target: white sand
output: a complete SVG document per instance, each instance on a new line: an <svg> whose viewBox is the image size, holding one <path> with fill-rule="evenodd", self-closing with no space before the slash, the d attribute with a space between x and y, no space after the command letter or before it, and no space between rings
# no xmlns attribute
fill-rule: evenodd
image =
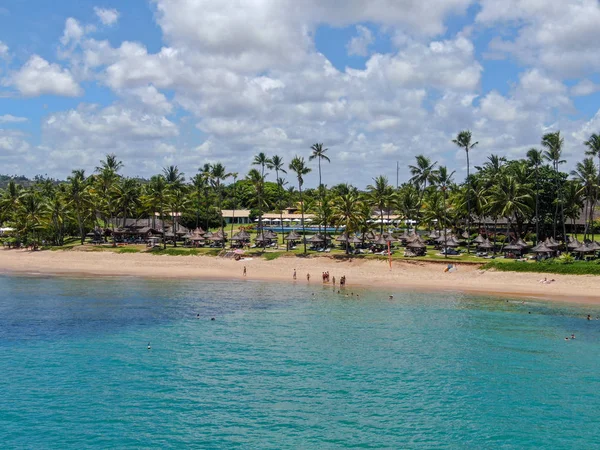
<svg viewBox="0 0 600 450"><path fill-rule="evenodd" d="M280 258L270 261L259 258L239 261L217 257L201 256L159 256L148 254L118 254L110 252L50 251L0 250L0 273L72 275L127 276L160 278L243 279L243 266L247 267L247 279L283 281L293 282L292 278L293 270L297 271L297 283L307 283L306 274L311 273L310 285L320 285L322 281L321 272L329 271L331 277L335 276L337 285L342 274L347 276L347 290L355 286L385 288L391 293L396 290L442 291L446 290L507 296L528 297L577 303L600 304L600 277L527 273L483 271L472 265L458 265L457 272L445 273L443 264L408 261L394 262L391 270L386 261L356 259L349 261L323 257L302 258L293 256ZM556 280L552 283L544 285L538 281L545 277Z"/></svg>

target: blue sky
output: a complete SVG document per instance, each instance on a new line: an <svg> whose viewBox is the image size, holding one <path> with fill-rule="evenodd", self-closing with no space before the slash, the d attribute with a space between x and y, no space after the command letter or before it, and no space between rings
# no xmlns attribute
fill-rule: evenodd
<svg viewBox="0 0 600 450"><path fill-rule="evenodd" d="M465 175L464 155L450 141L459 130L470 129L480 144L473 163L481 163L491 152L517 158L538 144L544 132L560 130L565 138L565 154L571 166L584 157L583 140L600 129L598 106L600 95L599 3L595 0L569 0L544 4L536 0L429 0L361 0L335 1L249 0L226 2L213 0L77 1L14 0L0 3L0 173L66 177L76 166L91 171L104 154L115 152L125 164L125 174L148 176L173 163L190 176L205 162L222 161L231 171L247 172L253 155L261 151L291 159L295 154L308 156L311 144L323 141L333 161L326 171L327 184L350 181L362 187L380 173L394 179L397 160L403 177L417 154L425 154Z"/></svg>

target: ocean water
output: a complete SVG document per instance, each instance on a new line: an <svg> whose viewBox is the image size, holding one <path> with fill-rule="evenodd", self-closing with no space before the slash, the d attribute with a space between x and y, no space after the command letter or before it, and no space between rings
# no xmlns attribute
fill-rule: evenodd
<svg viewBox="0 0 600 450"><path fill-rule="evenodd" d="M317 283L273 284L258 282L156 281L112 278L88 279L19 277L0 277L0 444L2 448L246 448L259 449L316 448L442 448L475 449L495 448L586 449L600 448L600 321L586 321L586 315L600 316L600 309L539 302L477 297L454 293L429 294L393 292L358 291L347 297ZM576 340L563 340L574 332Z"/></svg>

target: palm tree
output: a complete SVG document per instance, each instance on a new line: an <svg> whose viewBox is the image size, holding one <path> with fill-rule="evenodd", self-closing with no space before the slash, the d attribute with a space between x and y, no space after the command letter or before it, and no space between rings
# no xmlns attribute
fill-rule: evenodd
<svg viewBox="0 0 600 450"><path fill-rule="evenodd" d="M586 158L581 162L577 162L575 170L571 171L571 173L580 184L580 189L579 194L582 194L585 199L587 206L588 217L585 218L585 229L584 236L587 240L588 231L590 226L593 230L593 210L597 195L598 183L597 170L592 157Z"/></svg>
<svg viewBox="0 0 600 450"><path fill-rule="evenodd" d="M373 179L374 183L373 185L368 185L367 188L371 199L380 212L380 222L381 226L380 233L383 234L383 211L390 203L390 198L393 194L393 188L389 185L387 177L381 175Z"/></svg>
<svg viewBox="0 0 600 450"><path fill-rule="evenodd" d="M114 155L107 155L107 161L100 164L102 165L96 169L100 171L96 178L97 186L97 193L99 194L101 205L104 206L105 218L105 223L109 219L112 232L112 239L113 247L116 247L115 230L116 213L115 208L115 198L116 190L120 177L117 172L123 164L119 162L115 162Z"/></svg>
<svg viewBox="0 0 600 450"><path fill-rule="evenodd" d="M309 162L317 158L318 163L319 179L319 197L321 204L323 201L323 187L321 175L321 160L325 161L330 162L330 158L325 154L328 150L327 148L323 148L323 143L316 143L311 146L312 153L309 158ZM320 223L319 221L319 234L321 234Z"/></svg>
<svg viewBox="0 0 600 450"><path fill-rule="evenodd" d="M278 199L277 206L280 211L280 215L281 235L283 239L283 217L281 205L281 198L283 195L283 188L284 180L278 176L280 172L287 174L286 170L284 168L283 158L275 154L267 163L267 167L271 170L275 170L278 189Z"/></svg>
<svg viewBox="0 0 600 450"><path fill-rule="evenodd" d="M435 184L439 187L443 194L444 223L444 233L445 249L444 254L447 259L447 230L448 226L447 213L447 191L450 185L452 184L455 171L449 173L447 167L443 166L440 166L437 171L435 178Z"/></svg>
<svg viewBox="0 0 600 450"><path fill-rule="evenodd" d="M182 192L184 188L185 178L185 174L180 172L176 165L173 165L163 168L163 175L170 191L170 201L179 200L178 203L181 203ZM177 247L177 216L179 212L176 204L170 204L172 224L172 232L174 235L174 246Z"/></svg>
<svg viewBox="0 0 600 450"><path fill-rule="evenodd" d="M528 163L534 167L535 175L535 210L536 232L536 244L540 241L539 235L539 169L543 161L543 155L541 151L534 148L531 148L527 153Z"/></svg>
<svg viewBox="0 0 600 450"><path fill-rule="evenodd" d="M261 183L264 184L265 176L265 168L270 161L264 152L261 152L255 156L252 165L256 165L261 167ZM263 225L262 219L263 215L262 204L263 206L263 201L262 197L258 198L259 212L259 224L258 229L262 231ZM264 188L260 190L262 196L264 192Z"/></svg>
<svg viewBox="0 0 600 450"><path fill-rule="evenodd" d="M170 203L170 194L166 180L163 175L154 175L147 186L147 190L145 198L146 203L154 215L154 212L158 212L162 223L162 232L163 248L166 249L165 231L164 208Z"/></svg>
<svg viewBox="0 0 600 450"><path fill-rule="evenodd" d="M400 212L401 211L404 218L406 220L407 230L409 226L409 221L417 215L420 210L420 194L414 184L410 183L401 186L396 197L396 206Z"/></svg>
<svg viewBox="0 0 600 450"><path fill-rule="evenodd" d="M100 166L97 166L95 169L96 172L102 172L106 170L111 171L117 174L123 167L123 163L117 159L116 154L107 154L104 160L100 162Z"/></svg>
<svg viewBox="0 0 600 450"><path fill-rule="evenodd" d="M235 215L237 204L237 194L236 190L237 184L237 179L239 175L239 173L237 172L233 172L230 174L233 179L233 212L231 222L231 229L230 234L231 234L230 238L233 237L233 231L234 227ZM233 245L233 241L231 241L231 246Z"/></svg>
<svg viewBox="0 0 600 450"><path fill-rule="evenodd" d="M73 170L71 176L67 179L69 183L68 188L68 195L77 219L80 236L81 245L83 245L85 241L84 220L84 214L86 199L85 200L86 188L86 181L85 172L82 168L81 170Z"/></svg>
<svg viewBox="0 0 600 450"><path fill-rule="evenodd" d="M350 192L336 197L333 203L333 218L338 225L342 224L345 226L344 233L346 240L346 254L349 254L349 241L350 233L356 231L357 228L360 221L360 212L361 202L357 193L353 192Z"/></svg>
<svg viewBox="0 0 600 450"><path fill-rule="evenodd" d="M422 203L424 193L427 188L427 182L431 183L435 176L435 166L437 165L437 161L431 163L431 159L423 155L416 155L416 164L408 166L412 176L409 181L415 185L419 190L419 208Z"/></svg>
<svg viewBox="0 0 600 450"><path fill-rule="evenodd" d="M290 170L296 173L297 178L298 182L299 192L301 207L301 214L303 233L304 250L304 254L306 254L306 235L305 231L304 210L304 204L302 192L302 186L304 182L304 176L311 172L310 168L306 166L305 161L303 157L295 156L289 165Z"/></svg>
<svg viewBox="0 0 600 450"><path fill-rule="evenodd" d="M471 131L466 130L458 133L457 137L451 141L457 145L457 146L464 149L466 154L467 166L467 186L470 186L470 172L469 151L476 147L478 144L478 142L471 142L472 138L472 134ZM467 220L466 226L467 232L469 236L467 242L467 252L470 253L470 221L471 211L470 202L471 190L470 187L467 191Z"/></svg>
<svg viewBox="0 0 600 450"><path fill-rule="evenodd" d="M512 221L517 215L523 216L528 214L532 209L530 204L532 200L530 193L530 186L521 184L513 174L507 173L500 177L497 184L493 186L490 193L491 197L490 201L492 208L496 209L499 215L505 217L508 223L505 242L509 238Z"/></svg>
<svg viewBox="0 0 600 450"><path fill-rule="evenodd" d="M552 162L556 177L556 202L553 231L553 236L556 240L556 225L558 217L558 212L559 204L561 207L563 230L563 237L566 247L566 227L564 219L564 206L562 203L562 187L560 184L559 165L565 163L565 160L561 160L562 154L562 147L564 143L564 139L560 135L560 131L546 134L542 137L541 145L547 149L544 152L544 156L547 160Z"/></svg>
<svg viewBox="0 0 600 450"><path fill-rule="evenodd" d="M115 206L117 210L120 210L123 218L123 228L126 224L126 218L134 213L140 205L139 197L140 185L137 180L130 178L123 178L120 183L116 187L116 199Z"/></svg>
<svg viewBox="0 0 600 450"><path fill-rule="evenodd" d="M593 156L597 156L599 165L598 166L598 174L597 183L600 184L600 135L594 133L590 137L584 144L589 148L586 152L586 155ZM594 215L596 204L598 200L598 190L596 190L596 196L594 200L594 204L592 208L591 216L592 240L594 240L595 233L594 220Z"/></svg>
<svg viewBox="0 0 600 450"><path fill-rule="evenodd" d="M225 245L224 232L224 228L222 212L222 199L223 195L222 190L222 182L231 176L231 174L226 172L224 165L219 162L212 165L211 172L211 183L216 192L218 201L218 205L220 221L220 227L221 233L223 237L223 248Z"/></svg>

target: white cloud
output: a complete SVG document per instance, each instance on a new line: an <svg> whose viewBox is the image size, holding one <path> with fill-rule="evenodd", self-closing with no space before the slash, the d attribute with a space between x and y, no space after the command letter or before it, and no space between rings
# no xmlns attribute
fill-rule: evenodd
<svg viewBox="0 0 600 450"><path fill-rule="evenodd" d="M517 107L514 101L505 98L495 91L492 91L482 99L480 106L483 114L490 119L505 122L511 122L517 119L518 116L517 111Z"/></svg>
<svg viewBox="0 0 600 450"><path fill-rule="evenodd" d="M103 25L110 26L114 25L118 21L119 17L119 12L115 9L107 9L96 7L94 7L94 11L102 23Z"/></svg>
<svg viewBox="0 0 600 450"><path fill-rule="evenodd" d="M65 22L65 27L60 41L63 46L73 45L79 43L84 36L89 33L94 31L95 27L92 25L81 25L75 18L69 17Z"/></svg>
<svg viewBox="0 0 600 450"><path fill-rule="evenodd" d="M9 48L4 42L0 41L0 59L7 59L8 57Z"/></svg>
<svg viewBox="0 0 600 450"><path fill-rule="evenodd" d="M13 85L25 96L30 97L48 94L55 95L72 97L82 95L83 91L74 79L71 73L68 69L61 68L58 64L50 63L38 55L33 55L17 72L13 74L8 83Z"/></svg>
<svg viewBox="0 0 600 450"><path fill-rule="evenodd" d="M600 29L597 25L600 21L600 5L597 0L570 0L551 2L540 0L506 0L499 2L495 0L481 0L481 9L476 18L477 22L485 26L503 25L507 23L517 28L517 33L514 39L495 38L489 45L494 52L502 52L511 54L527 64L543 68L564 77L575 77L597 72L600 68L600 49L596 44L600 39Z"/></svg>
<svg viewBox="0 0 600 450"><path fill-rule="evenodd" d="M588 79L584 79L571 88L571 94L575 96L586 96L596 92L600 90L600 85L593 82Z"/></svg>
<svg viewBox="0 0 600 450"><path fill-rule="evenodd" d="M358 34L351 39L347 45L347 51L349 55L368 56L368 48L374 41L374 37L371 31L366 27L359 24L356 28Z"/></svg>
<svg viewBox="0 0 600 450"><path fill-rule="evenodd" d="M28 121L28 119L24 117L20 117L14 116L10 114L6 114L4 115L0 115L0 124L3 123L20 123Z"/></svg>

